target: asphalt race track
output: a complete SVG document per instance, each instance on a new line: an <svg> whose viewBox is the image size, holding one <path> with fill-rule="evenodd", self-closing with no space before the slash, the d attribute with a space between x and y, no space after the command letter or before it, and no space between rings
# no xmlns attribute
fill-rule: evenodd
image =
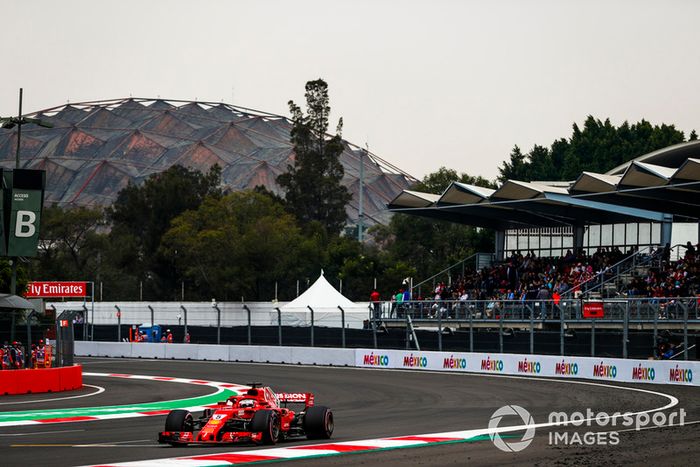
<svg viewBox="0 0 700 467"><path fill-rule="evenodd" d="M700 392L699 388L656 385L592 385L542 379L384 370L208 362L85 358L80 360L85 372L120 373L188 378L238 383L261 382L281 392L314 391L318 404L331 406L335 416L334 442L485 428L494 411L504 405L518 405L528 410L537 423L546 422L551 411L576 412L590 408L596 412L644 411L668 405L670 398L657 394L619 389L625 387L663 393L678 398L679 404L666 412L685 409L685 426L619 431L619 445L550 445L550 428L538 429L532 444L519 453L502 452L489 440L290 461L294 465L546 465L693 465L700 456ZM155 443L157 432L162 429L165 415L147 417L50 424L0 427L0 465L79 466L253 449L257 446L198 447L173 448ZM0 397L0 412L132 404L188 398L212 393L212 388L169 382L84 376L84 389L67 393ZM610 427L556 428L561 432L608 432ZM520 425L519 420L504 418L502 424ZM308 444L313 442L302 440L291 443Z"/></svg>

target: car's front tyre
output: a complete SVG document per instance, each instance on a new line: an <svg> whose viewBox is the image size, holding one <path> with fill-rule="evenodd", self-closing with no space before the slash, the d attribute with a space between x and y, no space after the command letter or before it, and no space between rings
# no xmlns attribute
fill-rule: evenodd
<svg viewBox="0 0 700 467"><path fill-rule="evenodd" d="M250 431L254 433L262 433L262 443L268 445L275 445L280 438L281 424L279 414L273 410L258 410L254 415L251 421L250 427Z"/></svg>

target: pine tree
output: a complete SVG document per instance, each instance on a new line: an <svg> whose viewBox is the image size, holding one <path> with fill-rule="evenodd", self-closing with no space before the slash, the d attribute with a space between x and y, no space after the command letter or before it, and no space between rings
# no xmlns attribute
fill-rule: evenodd
<svg viewBox="0 0 700 467"><path fill-rule="evenodd" d="M347 218L345 208L351 197L346 187L340 184L345 173L339 159L344 148L341 135L343 122L340 118L334 137L327 134L330 109L327 83L321 79L307 82L305 95L307 107L306 116L292 100L288 103L292 117L291 141L294 146L295 157L293 165L288 165L288 171L276 179L285 192L285 199L288 209L304 226L315 221L324 226L328 234L337 235L343 227Z"/></svg>

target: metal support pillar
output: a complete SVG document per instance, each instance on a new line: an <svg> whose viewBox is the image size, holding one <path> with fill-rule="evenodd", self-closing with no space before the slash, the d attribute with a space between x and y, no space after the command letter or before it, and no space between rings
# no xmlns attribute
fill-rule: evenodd
<svg viewBox="0 0 700 467"><path fill-rule="evenodd" d="M495 230L495 261L503 261L505 257L505 230Z"/></svg>
<svg viewBox="0 0 700 467"><path fill-rule="evenodd" d="M577 225L573 227L573 251L575 255L582 247L583 249L585 227L581 225Z"/></svg>
<svg viewBox="0 0 700 467"><path fill-rule="evenodd" d="M673 215L669 214L663 214L663 220L661 224L661 235L660 242L661 246L671 243L672 235Z"/></svg>

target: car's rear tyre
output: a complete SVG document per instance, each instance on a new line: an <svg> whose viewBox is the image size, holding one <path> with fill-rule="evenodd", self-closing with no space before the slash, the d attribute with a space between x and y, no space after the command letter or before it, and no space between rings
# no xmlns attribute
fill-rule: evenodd
<svg viewBox="0 0 700 467"><path fill-rule="evenodd" d="M273 410L258 410L254 415L251 421L250 427L250 431L254 433L262 432L262 443L268 445L272 445L276 444L280 437L281 424L279 416L277 412Z"/></svg>
<svg viewBox="0 0 700 467"><path fill-rule="evenodd" d="M328 407L322 406L313 406L307 408L304 419L303 426L308 439L330 439L333 432L334 428L333 412Z"/></svg>

